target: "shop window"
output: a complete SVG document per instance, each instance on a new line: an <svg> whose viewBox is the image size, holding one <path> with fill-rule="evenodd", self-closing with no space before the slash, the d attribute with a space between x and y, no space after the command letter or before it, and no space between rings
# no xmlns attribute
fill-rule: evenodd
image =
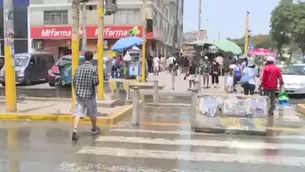
<svg viewBox="0 0 305 172"><path fill-rule="evenodd" d="M32 40L32 48L38 50L42 50L43 48L43 40Z"/></svg>
<svg viewBox="0 0 305 172"><path fill-rule="evenodd" d="M119 9L115 14L115 24L138 25L142 24L141 23L141 20L140 9Z"/></svg>
<svg viewBox="0 0 305 172"><path fill-rule="evenodd" d="M68 24L68 10L55 10L51 11L46 11L42 12L44 13L44 25L59 25Z"/></svg>

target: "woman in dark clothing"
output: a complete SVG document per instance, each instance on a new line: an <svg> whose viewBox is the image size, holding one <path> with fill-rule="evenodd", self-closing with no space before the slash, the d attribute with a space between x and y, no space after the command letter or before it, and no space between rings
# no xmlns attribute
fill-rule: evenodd
<svg viewBox="0 0 305 172"><path fill-rule="evenodd" d="M194 60L189 67L189 71L188 73L189 77L188 75L189 81L189 89L190 89L195 86L196 71L196 66Z"/></svg>
<svg viewBox="0 0 305 172"><path fill-rule="evenodd" d="M219 82L219 78L220 72L219 65L216 60L217 59L214 59L211 66L211 70L212 84L212 88L218 87ZM216 83L216 87L215 85Z"/></svg>

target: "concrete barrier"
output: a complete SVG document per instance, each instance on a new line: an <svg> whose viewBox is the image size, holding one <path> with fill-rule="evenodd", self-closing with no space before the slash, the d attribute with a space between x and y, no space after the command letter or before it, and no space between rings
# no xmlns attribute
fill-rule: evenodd
<svg viewBox="0 0 305 172"><path fill-rule="evenodd" d="M194 131L201 132L223 133L246 134L252 134L267 135L268 123L268 98L263 96L248 96L232 94L200 94L195 90L193 90L192 103L192 119L191 124Z"/></svg>

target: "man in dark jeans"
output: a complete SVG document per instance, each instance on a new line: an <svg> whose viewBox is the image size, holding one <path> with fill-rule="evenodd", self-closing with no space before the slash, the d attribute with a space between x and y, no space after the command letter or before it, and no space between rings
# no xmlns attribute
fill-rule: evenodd
<svg viewBox="0 0 305 172"><path fill-rule="evenodd" d="M271 115L271 116L275 113L273 112L275 109L275 104L276 92L278 88L278 81L280 81L280 90L282 90L282 87L284 83L282 78L282 74L280 68L275 65L274 64L275 58L270 56L270 57L267 58L267 63L263 69L262 76L261 86L262 86L264 90L264 94L270 99L269 110L269 115Z"/></svg>

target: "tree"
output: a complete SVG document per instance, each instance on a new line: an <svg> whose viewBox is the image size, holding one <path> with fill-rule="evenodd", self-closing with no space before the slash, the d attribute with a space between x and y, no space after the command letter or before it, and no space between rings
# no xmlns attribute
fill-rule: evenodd
<svg viewBox="0 0 305 172"><path fill-rule="evenodd" d="M305 3L303 2L299 2L296 4L294 4L294 14L293 18L291 22L291 36L294 41L298 46L301 49L303 57L305 54Z"/></svg>
<svg viewBox="0 0 305 172"><path fill-rule="evenodd" d="M250 41L249 44L253 44L255 47L256 48L260 48L271 49L275 48L275 46L274 42L271 38L270 35L255 35L250 37ZM230 40L234 42L243 49L244 47L244 37L237 39L233 39L227 38Z"/></svg>
<svg viewBox="0 0 305 172"><path fill-rule="evenodd" d="M276 45L277 53L278 56L282 56L281 51L284 45L289 43L291 39L290 34L291 36L291 26L294 15L295 17L293 0L281 0L278 6L275 7L271 14L270 25L271 29L270 34L273 41L275 41Z"/></svg>

